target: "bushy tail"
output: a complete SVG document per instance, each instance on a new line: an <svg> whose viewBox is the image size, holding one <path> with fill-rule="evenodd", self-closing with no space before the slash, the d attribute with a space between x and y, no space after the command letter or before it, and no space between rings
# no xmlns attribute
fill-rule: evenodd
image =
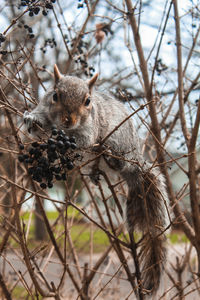
<svg viewBox="0 0 200 300"><path fill-rule="evenodd" d="M166 256L165 240L165 236L162 232L165 225L166 213L165 202L168 199L165 187L164 179L158 169L149 169L144 171L140 168L136 168L127 179L127 181L129 188L129 193L127 201L127 220L130 234L132 235L134 230L137 229L144 234L143 238L140 245L139 264L140 264L142 284L143 288L153 293L158 289L161 275Z"/></svg>

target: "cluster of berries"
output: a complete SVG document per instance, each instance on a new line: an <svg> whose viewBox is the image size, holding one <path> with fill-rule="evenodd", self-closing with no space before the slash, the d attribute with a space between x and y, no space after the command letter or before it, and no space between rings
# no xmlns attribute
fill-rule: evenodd
<svg viewBox="0 0 200 300"><path fill-rule="evenodd" d="M75 59L75 63L80 64L84 71L84 75L92 77L93 76L95 71L94 67L89 65L87 61L88 53L88 46L89 46L87 42L86 42L81 39L77 47L77 51ZM73 47L73 43L72 41L71 47Z"/></svg>
<svg viewBox="0 0 200 300"><path fill-rule="evenodd" d="M78 56L75 59L75 63L80 63L82 68L84 69L84 73L87 77L88 76L92 77L94 75L95 69L93 66L89 66L87 62L85 57L82 55Z"/></svg>
<svg viewBox="0 0 200 300"><path fill-rule="evenodd" d="M40 187L44 189L53 187L53 181L66 180L68 171L74 169L74 161L80 159L80 155L74 151L77 148L75 138L73 137L68 137L63 130L59 130L54 126L52 129L51 135L46 142L32 142L31 147L25 150L24 145L20 144L20 149L23 153L18 156L18 161L27 163L30 167L28 168L28 172L32 177L32 179L40 183Z"/></svg>
<svg viewBox="0 0 200 300"><path fill-rule="evenodd" d="M40 4L42 7L42 13L45 17L48 13L48 9L49 10L53 9L53 3L57 2L55 1L57 0L45 0L44 3L38 3L38 1L34 0L21 0L21 3L20 3L18 8L25 7L27 6L28 8L30 18L31 17L35 16L33 15L38 15L40 11Z"/></svg>
<svg viewBox="0 0 200 300"><path fill-rule="evenodd" d="M46 53L46 52L48 45L51 49L52 48L57 46L57 44L54 38L51 39L49 38L45 40L44 46L39 49L44 53Z"/></svg>
<svg viewBox="0 0 200 300"><path fill-rule="evenodd" d="M31 39L35 37L35 35L33 33L33 29L31 27L26 24L24 24L24 28L26 29L28 33L28 37Z"/></svg>
<svg viewBox="0 0 200 300"><path fill-rule="evenodd" d="M126 89L125 88L121 89L122 88L116 88L116 94L115 92L116 98L118 98L120 101L125 102L129 102L135 100L135 98L133 94Z"/></svg>

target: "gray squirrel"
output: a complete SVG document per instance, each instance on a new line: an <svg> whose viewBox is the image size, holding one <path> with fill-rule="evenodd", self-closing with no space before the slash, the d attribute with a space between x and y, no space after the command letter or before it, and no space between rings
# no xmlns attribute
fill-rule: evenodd
<svg viewBox="0 0 200 300"><path fill-rule="evenodd" d="M24 121L29 131L34 133L38 131L38 125L42 127L45 132L50 131L54 123L69 135L75 136L78 148L81 149L97 149L97 145L101 145L99 149L108 149L108 155L103 154L96 165L94 160L90 165L91 178L95 183L98 179L95 173L106 165L114 172L118 174L126 181L128 188L128 194L126 204L126 216L130 240L135 228L144 234L141 242L140 255L139 259L141 268L142 287L153 293L158 289L162 272L166 258L165 235L163 234L166 224L166 205L168 198L165 186L165 180L158 167L153 167L146 161L142 155L138 136L131 120L123 103L109 96L98 93L93 88L98 76L96 73L90 80L86 81L74 76L62 75L55 64L54 69L55 84L53 88L44 96L36 107L31 112L25 111L24 116Z"/></svg>

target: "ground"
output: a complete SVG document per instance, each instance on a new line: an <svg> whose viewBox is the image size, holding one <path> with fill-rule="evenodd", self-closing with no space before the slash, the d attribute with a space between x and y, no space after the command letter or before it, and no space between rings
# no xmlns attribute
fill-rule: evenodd
<svg viewBox="0 0 200 300"><path fill-rule="evenodd" d="M132 291L129 283L126 279L126 275L123 270L117 257L114 252L111 252L99 269L92 282L91 293L91 300L132 300L136 299ZM178 297L179 293L177 288L174 287L174 285L165 272L159 290L156 296L152 296L148 299L156 300L160 299L167 300L185 299L196 300L200 298L200 295L194 282L192 283L191 271L189 273L189 267L194 266L196 262L195 251L192 251L190 258L190 264L186 264L186 267L182 275L183 286L189 285L183 291L184 298ZM177 276L171 265L176 265L177 259L181 262L185 257L186 250L189 250L189 244L185 243L173 245L170 243L168 246L168 261L166 268L171 276L177 281ZM21 273L25 272L26 268L23 264L19 254L11 253L7 253L5 266L8 282L16 282L18 278L16 272L20 271ZM57 285L62 272L62 266L55 256L50 257L52 258L44 257L42 264L42 269L49 282L53 281ZM66 276L62 290L63 300L73 299L77 299L77 294L70 279ZM85 263L88 262L88 268L92 269L95 263L101 255L99 254L93 254L92 256L83 254L81 258L79 257L81 271L82 271ZM78 274L76 266L70 258L69 260L69 265L73 270L73 272L77 279ZM30 283L30 278L26 273L24 276L27 282ZM17 300L26 299L22 296L18 296ZM2 268L2 264L3 258L0 258L0 267ZM129 259L129 264L132 264L132 258ZM38 263L42 260L38 257ZM47 299L51 300L54 298L44 298ZM48 266L46 264L48 260Z"/></svg>

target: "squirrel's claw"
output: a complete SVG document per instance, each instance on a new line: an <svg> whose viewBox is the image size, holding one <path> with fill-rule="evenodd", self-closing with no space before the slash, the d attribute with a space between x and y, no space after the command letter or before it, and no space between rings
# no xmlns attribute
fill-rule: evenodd
<svg viewBox="0 0 200 300"><path fill-rule="evenodd" d="M27 120L29 113L28 111L25 111L23 115L23 119L25 124L27 123Z"/></svg>
<svg viewBox="0 0 200 300"><path fill-rule="evenodd" d="M31 133L31 129L33 126L33 119L29 112L27 111L25 111L23 117L24 122L26 125L29 133Z"/></svg>
<svg viewBox="0 0 200 300"><path fill-rule="evenodd" d="M25 111L23 115L23 118L24 122L26 125L29 133L31 133L31 131L36 124L37 126L37 124L42 127L42 125L32 114L27 111Z"/></svg>

